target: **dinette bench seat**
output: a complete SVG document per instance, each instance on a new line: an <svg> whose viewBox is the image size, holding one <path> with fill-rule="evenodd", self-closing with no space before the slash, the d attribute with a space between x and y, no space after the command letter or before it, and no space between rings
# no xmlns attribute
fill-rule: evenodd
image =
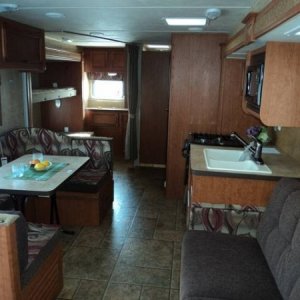
<svg viewBox="0 0 300 300"><path fill-rule="evenodd" d="M56 194L57 203L60 220L60 224L65 225L75 225L86 226L99 225L107 212L111 209L113 200L113 175L112 152L112 138L102 137L70 137L62 133L58 133L44 128L22 128L12 130L0 137L2 149L1 155L5 156L11 161L25 154L37 152L41 152L48 155L75 156L88 156L90 159L86 165L60 186ZM35 198L28 202L26 213L26 217L35 222L49 223L49 201L44 198Z"/></svg>
<svg viewBox="0 0 300 300"><path fill-rule="evenodd" d="M17 299L27 300L38 299L49 300L56 299L63 286L63 270L62 265L63 251L59 236L60 232L59 227L54 225L44 225L27 223L24 217L20 212L12 211L0 211L0 263L1 267L0 278L0 299Z"/></svg>

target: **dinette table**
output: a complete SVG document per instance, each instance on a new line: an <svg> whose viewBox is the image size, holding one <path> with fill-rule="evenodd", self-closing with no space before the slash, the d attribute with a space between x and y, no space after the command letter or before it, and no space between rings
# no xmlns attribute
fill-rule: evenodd
<svg viewBox="0 0 300 300"><path fill-rule="evenodd" d="M66 156L44 155L44 160L48 160L50 162L50 166L45 170L38 171L28 165L32 158L31 154L27 155L24 155L13 161L1 167L0 168L0 193L10 194L11 195L20 198L23 205L24 205L26 198L30 196L40 196L49 197L51 205L50 208L50 222L59 224L59 217L56 200L56 190L69 178L88 162L89 157L81 156ZM12 164L22 163L27 166L25 169L23 176L19 177L14 176L12 172ZM24 207L20 209L24 211Z"/></svg>

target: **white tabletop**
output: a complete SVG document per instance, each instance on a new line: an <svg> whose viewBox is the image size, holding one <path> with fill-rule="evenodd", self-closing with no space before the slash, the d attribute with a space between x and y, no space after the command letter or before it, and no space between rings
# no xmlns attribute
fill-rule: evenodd
<svg viewBox="0 0 300 300"><path fill-rule="evenodd" d="M18 162L27 164L32 159L32 155L30 153L29 155L25 155L1 167L0 168L0 193L18 194L31 195L49 195L53 194L58 187L88 161L90 157L72 156L64 156L44 155L44 160L48 160L54 162L67 163L68 165L61 170L56 173L50 178L44 181L30 180L24 180L20 179L8 178L12 173L11 169L11 165Z"/></svg>

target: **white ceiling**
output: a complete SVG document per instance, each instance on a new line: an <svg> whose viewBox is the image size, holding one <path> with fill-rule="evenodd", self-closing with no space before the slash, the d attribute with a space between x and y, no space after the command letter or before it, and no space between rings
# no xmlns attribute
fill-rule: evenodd
<svg viewBox="0 0 300 300"><path fill-rule="evenodd" d="M8 3L17 4L19 7L18 11L1 13L1 16L43 29L47 32L47 36L61 41L63 38L72 40L74 45L89 46L105 46L102 39L86 36L82 36L78 34L88 35L98 33L101 37L115 40L126 43L132 42L141 43L168 44L170 41L171 33L176 32L223 32L231 34L239 27L243 18L251 11L253 6L257 4L257 0L105 0L11 0L0 0L0 3ZM219 18L200 29L180 27L171 27L167 25L164 19L166 17L204 17L206 9L216 7L221 9L222 13ZM61 19L50 19L44 15L48 12L59 12L65 16ZM68 34L65 32L73 32L77 34Z"/></svg>

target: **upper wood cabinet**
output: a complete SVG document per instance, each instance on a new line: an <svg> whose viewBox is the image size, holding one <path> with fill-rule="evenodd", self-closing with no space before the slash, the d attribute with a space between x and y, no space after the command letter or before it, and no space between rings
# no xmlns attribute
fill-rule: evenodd
<svg viewBox="0 0 300 300"><path fill-rule="evenodd" d="M299 104L300 87L299 83L300 77L300 43L269 42L266 46L265 53L264 72L263 79L262 94L260 110L258 114L253 113L249 108L245 108L246 112L250 112L260 118L263 123L269 126L300 127L300 102Z"/></svg>
<svg viewBox="0 0 300 300"><path fill-rule="evenodd" d="M84 49L84 72L123 72L125 69L126 62L125 53L125 48L119 49L104 48L98 49L94 48Z"/></svg>
<svg viewBox="0 0 300 300"><path fill-rule="evenodd" d="M0 50L0 68L10 68L28 71L45 71L45 47L44 34L43 30L38 29L22 24L1 18L0 19L1 36L0 41L1 45Z"/></svg>

